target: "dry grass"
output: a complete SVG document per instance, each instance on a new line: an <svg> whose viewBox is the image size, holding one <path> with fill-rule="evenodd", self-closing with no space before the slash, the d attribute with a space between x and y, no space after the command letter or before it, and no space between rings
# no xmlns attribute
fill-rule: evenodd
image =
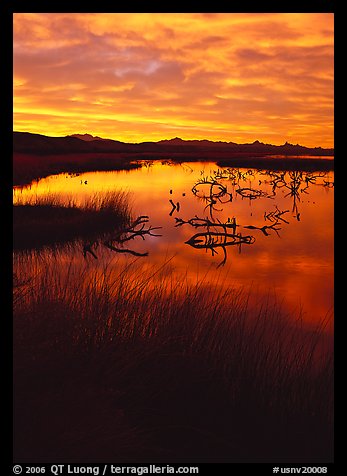
<svg viewBox="0 0 347 476"><path fill-rule="evenodd" d="M250 306L247 292L231 289L223 291L199 281L194 285L170 276L166 266L139 276L135 268L115 265L100 271L70 262L62 272L56 270L53 262L48 262L32 277L22 272L15 286L14 332L15 432L14 454L17 461L95 462L116 461L120 463L219 462L301 462L328 463L333 459L332 401L333 371L331 346L324 347L324 323L311 330L305 329L299 317L288 316L273 299L259 301L258 306ZM20 256L15 261L15 270L28 269Z"/></svg>
<svg viewBox="0 0 347 476"><path fill-rule="evenodd" d="M29 201L16 203L13 207L13 245L15 250L25 250L46 247L52 247L80 239L92 240L107 233L114 232L127 225L130 219L129 198L126 192L121 191L100 194L96 194L84 202L80 207L72 198L63 204L57 196L49 195L42 197L33 197Z"/></svg>

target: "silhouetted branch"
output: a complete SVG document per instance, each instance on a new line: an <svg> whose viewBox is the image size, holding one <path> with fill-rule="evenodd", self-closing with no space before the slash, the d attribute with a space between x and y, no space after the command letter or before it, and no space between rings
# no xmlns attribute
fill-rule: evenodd
<svg viewBox="0 0 347 476"><path fill-rule="evenodd" d="M172 215L176 209L178 213L179 209L180 211L180 205L178 201L176 204L170 199L169 201L172 206L172 209L169 214L171 217Z"/></svg>
<svg viewBox="0 0 347 476"><path fill-rule="evenodd" d="M264 214L265 221L267 219L271 222L280 220L288 224L290 223L282 217L282 215L290 211L288 210L280 211L277 206L278 205L275 205L276 211L274 212L270 212L266 214L266 211Z"/></svg>
<svg viewBox="0 0 347 476"><path fill-rule="evenodd" d="M163 227L154 227L150 226L147 228L145 228L146 223L150 220L148 216L139 216L136 220L131 223L128 228L123 229L118 232L113 238L109 238L108 242L117 241L115 242L122 243L133 239L137 236L140 236L144 240L144 235L157 236L163 236L152 232L155 230L161 229Z"/></svg>
<svg viewBox="0 0 347 476"><path fill-rule="evenodd" d="M278 221L277 221L271 225L267 226L265 225L261 227L259 227L252 225L245 226L243 227L249 229L260 230L265 236L269 236L269 232L268 234L267 230L274 230L279 237L278 231L282 229L276 225L278 225Z"/></svg>
<svg viewBox="0 0 347 476"><path fill-rule="evenodd" d="M143 224L143 226L138 230L136 230L132 231L130 236L127 236L118 240L119 243L123 243L130 240L134 239L136 236L140 236L144 241L144 236L146 235L158 237L163 235L159 234L151 233L155 230L161 229L163 227L154 227L150 226L150 227L146 229Z"/></svg>
<svg viewBox="0 0 347 476"><path fill-rule="evenodd" d="M217 248L221 248L224 254L224 258L218 267L224 265L227 257L226 252L226 247L238 245L241 252L241 245L245 244L249 245L255 243L255 238L252 236L243 236L239 233L237 234L213 232L208 231L203 233L198 233L194 235L188 240L185 243L197 249L203 249L210 250L213 256L218 253Z"/></svg>
<svg viewBox="0 0 347 476"><path fill-rule="evenodd" d="M217 198L226 194L227 192L227 188L222 184L215 180L209 180L205 178L203 179L198 180L198 181L192 188L192 193L200 198L208 198L213 197ZM209 185L209 193L207 194L204 193L199 190L201 185ZM198 194L200 193L201 195Z"/></svg>
<svg viewBox="0 0 347 476"><path fill-rule="evenodd" d="M219 247L234 245L242 243L247 244L252 244L255 242L255 238L252 236L242 236L240 233L236 234L225 233L211 232L205 232L203 233L198 233L194 235L188 240L184 243L191 245L195 248L203 248L210 247L214 248Z"/></svg>
<svg viewBox="0 0 347 476"><path fill-rule="evenodd" d="M218 202L213 198L206 198L205 200L209 203L205 206L204 210L206 210L208 207L210 210L210 215L212 219L212 211L221 211L224 209L218 209L213 206Z"/></svg>
<svg viewBox="0 0 347 476"><path fill-rule="evenodd" d="M217 221L212 221L207 218L200 218L196 215L194 217L186 221L180 218L175 218L176 222L176 227L181 226L184 224L188 224L196 228L202 227L209 228L211 227L216 228L222 228L226 231L228 229L233 229L235 233L235 231L237 226L240 226L236 224L236 219L234 216L232 219L228 218L228 222L224 223L217 219Z"/></svg>
<svg viewBox="0 0 347 476"><path fill-rule="evenodd" d="M243 187L245 188L240 188L235 191L244 198L248 198L251 200L262 197L268 197L270 198L267 193L262 191L263 190L249 188L247 187Z"/></svg>
<svg viewBox="0 0 347 476"><path fill-rule="evenodd" d="M141 253L128 249L122 248L118 248L114 246L109 242L107 242L107 241L103 243L106 247L113 251L120 253L127 253L131 254L135 256L148 256L148 252Z"/></svg>
<svg viewBox="0 0 347 476"><path fill-rule="evenodd" d="M119 231L113 236L109 237L102 242L104 246L113 251L121 253L129 253L135 256L148 256L148 252L141 253L125 248L120 248L114 245L121 245L126 242L134 239L138 236L145 240L145 236L151 236L158 237L163 235L153 233L154 231L163 228L159 227L146 226L149 220L148 216L141 215L134 220L128 227ZM87 253L89 253L96 259L98 258L93 249L98 246L98 242L90 242L88 243L84 243L83 248L83 254L86 259Z"/></svg>
<svg viewBox="0 0 347 476"><path fill-rule="evenodd" d="M212 211L223 211L214 207L218 202L223 203L232 202L232 194L227 191L227 187L222 184L212 177L208 178L204 177L196 182L192 189L192 193L198 198L204 200L207 204L204 210L208 208L210 209L210 215L212 218ZM202 188L204 186L209 186L207 191Z"/></svg>

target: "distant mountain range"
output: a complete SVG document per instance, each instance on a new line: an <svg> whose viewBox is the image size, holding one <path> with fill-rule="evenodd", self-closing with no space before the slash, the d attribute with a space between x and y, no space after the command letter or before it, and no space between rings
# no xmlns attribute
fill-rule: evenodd
<svg viewBox="0 0 347 476"><path fill-rule="evenodd" d="M74 134L66 137L75 137L82 140L86 141L101 140L107 140L109 139L104 139L98 136L94 136L90 134L86 133L84 134Z"/></svg>
<svg viewBox="0 0 347 476"><path fill-rule="evenodd" d="M279 146L262 143L257 140L252 143L240 144L229 142L202 140L183 140L177 137L169 140L161 140L157 142L125 143L117 140L105 139L87 134L75 134L63 137L50 137L43 135L24 132L13 132L13 152L18 153L42 155L84 153L105 153L146 154L162 155L181 154L198 156L215 155L222 157L235 154L261 156L275 155L322 156L334 156L334 149L317 147L309 148L298 144L294 145L287 142Z"/></svg>

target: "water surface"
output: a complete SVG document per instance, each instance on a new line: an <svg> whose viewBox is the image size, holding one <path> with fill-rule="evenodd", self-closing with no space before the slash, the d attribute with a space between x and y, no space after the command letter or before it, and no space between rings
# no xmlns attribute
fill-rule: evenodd
<svg viewBox="0 0 347 476"><path fill-rule="evenodd" d="M129 171L105 172L94 172L79 174L62 174L48 177L26 187L14 188L14 202L26 200L33 196L56 195L63 203L72 198L80 204L96 193L121 189L129 191L134 217L142 215L149 216L147 226L162 228L152 233L159 236L136 237L125 245L134 252L149 255L136 260L137 267L159 266L169 259L169 267L174 274L186 276L189 281L204 278L205 283L214 282L223 287L241 286L252 289L261 294L272 293L290 310L301 311L302 318L308 323L317 322L333 311L333 172L274 171L236 168L219 168L213 163L189 163L175 164L167 162L145 162L141 168ZM115 253L104 247L98 246L98 259L94 266L113 261ZM117 261L127 262L134 259L133 255L125 253L117 256ZM81 253L77 259L84 259ZM94 257L88 256L90 262Z"/></svg>

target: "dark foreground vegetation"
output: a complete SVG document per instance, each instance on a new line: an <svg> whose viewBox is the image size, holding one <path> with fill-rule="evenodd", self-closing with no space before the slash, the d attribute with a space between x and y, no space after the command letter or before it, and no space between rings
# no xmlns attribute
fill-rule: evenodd
<svg viewBox="0 0 347 476"><path fill-rule="evenodd" d="M218 166L264 168L275 170L292 170L325 171L333 170L334 165L334 149L312 148L286 143L280 146L262 143L258 141L248 144L238 144L230 142L214 142L206 140L197 140L185 141L178 138L156 142L146 142L135 144L111 140L96 140L86 141L73 136L61 137L48 137L43 135L20 132L13 132L13 179L14 185L23 185L46 176L61 173L80 173L90 171L129 170L140 166L138 162L142 160L170 160L178 162L207 161L216 162Z"/></svg>
<svg viewBox="0 0 347 476"><path fill-rule="evenodd" d="M321 172L328 172L334 170L334 160L330 158L323 158L319 159L315 158L285 157L278 158L270 157L243 157L242 159L234 157L232 157L225 159L221 159L216 161L217 166L222 167L247 167L259 169L264 169L276 171L292 171Z"/></svg>
<svg viewBox="0 0 347 476"><path fill-rule="evenodd" d="M201 140L183 140L177 137L172 139L155 142L148 141L139 143L127 143L119 141L94 137L87 134L61 137L53 137L25 132L13 132L13 152L18 153L39 154L43 155L81 153L104 153L139 154L143 153L156 154L184 153L197 155L207 153L222 154L224 156L236 154L252 156L253 154L265 156L274 155L297 156L334 156L334 149L318 147L310 148L296 144L287 143L278 146L261 142L257 140L252 143L240 144L232 142ZM89 136L87 141L83 139Z"/></svg>
<svg viewBox="0 0 347 476"><path fill-rule="evenodd" d="M88 153L80 154L67 153L63 155L47 155L14 153L13 158L13 186L25 185L48 176L62 173L79 174L84 172L105 171L130 170L140 167L140 165L130 158L121 157L116 154L109 155L101 153L92 154Z"/></svg>
<svg viewBox="0 0 347 476"><path fill-rule="evenodd" d="M24 185L51 175L62 173L78 174L83 172L129 170L141 167L141 161L168 160L179 163L184 162L209 161L216 162L218 167L248 167L257 169L280 170L330 171L334 170L334 160L330 158L299 158L292 157L276 158L253 154L253 155L237 153L225 153L208 150L195 152L170 151L165 153L149 153L145 152L131 153L110 153L106 154L98 153L87 153L59 155L39 155L13 154L13 185L17 186Z"/></svg>
<svg viewBox="0 0 347 476"><path fill-rule="evenodd" d="M72 199L69 203L62 205L53 195L40 198L35 198L29 202L13 205L13 244L14 250L22 250L39 249L45 247L53 247L79 239L93 240L109 232L115 232L129 223L130 214L127 194L122 192L113 192L104 194L98 194L92 197L82 206L77 206Z"/></svg>
<svg viewBox="0 0 347 476"><path fill-rule="evenodd" d="M288 316L272 298L253 306L244 292L232 290L221 292L201 281L194 285L168 275L166 267L141 276L134 270L116 264L100 271L72 262L66 264L64 272L56 270L54 261L41 263L40 270L34 273L24 261L29 257L15 256L14 310L14 460L30 462L113 462L122 463L283 462L325 463L333 461L332 396L333 375L332 350L324 341L323 323L315 329L306 330L299 317Z"/></svg>

